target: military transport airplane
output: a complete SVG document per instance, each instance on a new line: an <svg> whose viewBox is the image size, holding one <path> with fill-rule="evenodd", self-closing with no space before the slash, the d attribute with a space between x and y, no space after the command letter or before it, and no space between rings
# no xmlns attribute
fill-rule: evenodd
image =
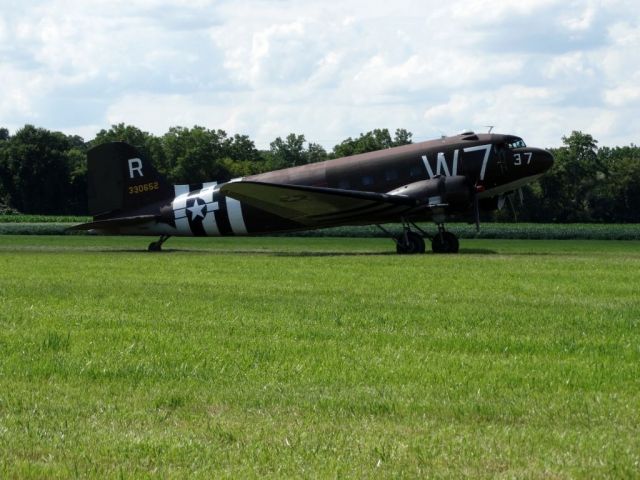
<svg viewBox="0 0 640 480"><path fill-rule="evenodd" d="M541 176L553 163L553 156L545 150L527 147L521 138L511 135L465 133L459 135L234 179L220 184L215 182L187 185L169 185L148 160L134 147L122 142L105 143L88 151L88 179L89 209L94 221L71 228L109 234L160 236L148 246L149 251L158 251L170 236L201 236L256 235L336 226L376 224L394 239L398 254L424 253L426 238L430 238L433 253L456 253L459 247L458 237L445 229L445 221L466 215L479 225L480 210L496 209L506 195ZM414 223L430 219L438 228L431 237ZM402 234L393 237L381 224L402 223Z"/></svg>

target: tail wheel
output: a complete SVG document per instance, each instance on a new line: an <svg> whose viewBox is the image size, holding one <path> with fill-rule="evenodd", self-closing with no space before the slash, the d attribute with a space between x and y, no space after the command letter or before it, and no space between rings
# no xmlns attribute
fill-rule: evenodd
<svg viewBox="0 0 640 480"><path fill-rule="evenodd" d="M457 253L459 250L459 242L457 237L453 233L445 231L442 231L435 235L432 240L432 249L433 253Z"/></svg>
<svg viewBox="0 0 640 480"><path fill-rule="evenodd" d="M151 252L157 252L162 251L162 246L164 242L170 238L170 236L168 235L161 235L157 242L151 242L148 246L148 251Z"/></svg>
<svg viewBox="0 0 640 480"><path fill-rule="evenodd" d="M411 231L407 231L398 236L396 240L396 250L398 254L416 254L425 252L425 244L424 240L422 236L416 233Z"/></svg>

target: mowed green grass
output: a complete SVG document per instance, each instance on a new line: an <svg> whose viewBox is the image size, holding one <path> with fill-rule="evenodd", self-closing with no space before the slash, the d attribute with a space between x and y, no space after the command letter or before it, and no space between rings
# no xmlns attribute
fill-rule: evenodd
<svg viewBox="0 0 640 480"><path fill-rule="evenodd" d="M463 240L461 255L397 256L389 239L279 238L169 239L163 253L147 253L145 238L0 236L0 478L138 477L319 477L628 478L640 476L640 242Z"/></svg>

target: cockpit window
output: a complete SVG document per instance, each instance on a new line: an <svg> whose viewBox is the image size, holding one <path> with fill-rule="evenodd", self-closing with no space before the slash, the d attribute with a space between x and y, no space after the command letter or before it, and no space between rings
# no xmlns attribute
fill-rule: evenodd
<svg viewBox="0 0 640 480"><path fill-rule="evenodd" d="M525 142L520 138L515 137L508 139L507 145L509 149L514 149L527 147L526 146Z"/></svg>

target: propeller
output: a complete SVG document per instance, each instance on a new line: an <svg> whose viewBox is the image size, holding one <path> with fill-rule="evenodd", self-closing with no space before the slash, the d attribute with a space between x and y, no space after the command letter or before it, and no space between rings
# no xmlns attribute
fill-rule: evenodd
<svg viewBox="0 0 640 480"><path fill-rule="evenodd" d="M479 202L477 192L474 192L473 197L473 207L474 219L476 227L476 231L479 232L480 228L480 215Z"/></svg>
<svg viewBox="0 0 640 480"><path fill-rule="evenodd" d="M480 211L478 193L484 191L484 187L480 185L476 184L472 191L473 222L476 226L476 231L480 231ZM514 198L516 191L514 191L507 194L502 194L498 196L497 205L498 210L502 210L505 204L508 203L516 223L518 222L516 206L515 207ZM520 201L520 206L524 205L524 195L521 187L517 191Z"/></svg>
<svg viewBox="0 0 640 480"><path fill-rule="evenodd" d="M498 209L501 210L507 202L513 214L514 220L517 224L518 220L516 207L514 202L514 198L516 191L506 194L500 195L498 198ZM517 191L521 206L525 205L524 204L524 196L522 188L519 188Z"/></svg>
<svg viewBox="0 0 640 480"><path fill-rule="evenodd" d="M479 232L480 228L480 211L478 195L480 192L484 191L484 187L476 183L476 184L472 190L472 194L473 214L474 222L476 226L476 231Z"/></svg>
<svg viewBox="0 0 640 480"><path fill-rule="evenodd" d="M507 195L506 198L513 215L514 219L516 223L518 222L517 213L513 199L513 193Z"/></svg>

